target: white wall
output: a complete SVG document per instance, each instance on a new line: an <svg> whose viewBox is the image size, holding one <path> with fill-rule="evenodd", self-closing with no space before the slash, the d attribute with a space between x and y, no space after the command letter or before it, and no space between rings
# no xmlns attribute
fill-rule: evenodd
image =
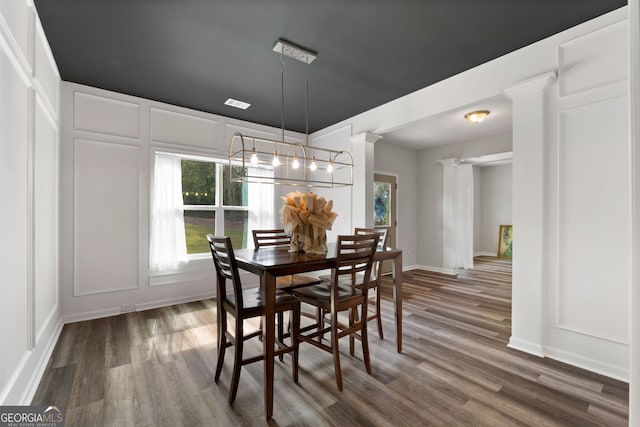
<svg viewBox="0 0 640 427"><path fill-rule="evenodd" d="M474 167L480 175L479 181L474 181L474 191L478 190L482 197L480 215L475 217L478 221L474 221L474 233L478 230L480 240L474 247L474 251L485 255L496 256L498 248L498 240L499 226L505 224L512 224L512 165L509 165Z"/></svg>
<svg viewBox="0 0 640 427"><path fill-rule="evenodd" d="M58 183L59 75L34 7L30 1L13 0L0 2L0 191L2 198L0 229L0 269L3 275L0 291L0 340L2 347L0 354L0 405L29 404L61 329L59 296L58 247Z"/></svg>
<svg viewBox="0 0 640 427"><path fill-rule="evenodd" d="M151 275L148 266L150 185L153 153L158 150L223 158L227 158L229 141L234 132L239 131L256 136L277 139L281 130L67 82L62 82L61 199L61 284L63 321L68 322L117 314L132 308L137 310L210 297L216 292L211 257L205 255L172 273ZM288 131L287 141L303 142L302 135ZM243 275L245 285L257 284L256 275ZM293 190L290 186L283 193Z"/></svg>
<svg viewBox="0 0 640 427"><path fill-rule="evenodd" d="M461 159L511 151L512 145L512 137L510 133L506 133L471 141L467 141L423 150L418 154L418 218L418 234L419 238L417 263L423 268L435 271L443 271L443 218L442 214L443 192L443 169L438 160L455 158Z"/></svg>
<svg viewBox="0 0 640 427"><path fill-rule="evenodd" d="M512 333L509 345L520 350L553 358L624 380L629 379L629 294L634 257L629 233L632 211L630 146L629 133L627 66L627 18L614 13L597 20L600 26L582 34L573 34L558 41L555 71L522 81L505 90L513 102L513 218L515 247L513 262Z"/></svg>
<svg viewBox="0 0 640 427"><path fill-rule="evenodd" d="M397 198L397 218L398 222L396 242L396 246L403 249L403 266L410 269L417 264L417 240L414 234L418 227L418 179L417 151L393 145L393 142L383 139L375 143L375 172L384 174L397 176L398 189Z"/></svg>
<svg viewBox="0 0 640 427"><path fill-rule="evenodd" d="M630 57L630 107L629 116L631 120L631 137L632 151L631 166L634 178L632 182L632 195L634 199L634 205L632 219L633 245L632 254L637 254L640 249L640 172L638 168L640 164L640 35L640 0L629 0L629 15L630 23L629 27L630 43L629 47ZM637 356L640 352L640 263L635 262L632 274L631 310L632 314L631 325L631 340L632 344L630 349L631 369L629 407L629 426L635 426L640 425L640 360Z"/></svg>
<svg viewBox="0 0 640 427"><path fill-rule="evenodd" d="M544 222L543 263L546 274L542 279L547 285L542 287L548 323L543 341L545 353L549 356L626 380L629 376L630 313L629 304L632 265L639 257L632 257L631 226L632 205L629 124L628 69L628 21L624 19L604 24L596 31L569 39L558 45L558 77L546 90L548 106L546 113L548 136L544 149L546 175L543 182L547 196ZM514 225L514 241L518 235Z"/></svg>
<svg viewBox="0 0 640 427"><path fill-rule="evenodd" d="M310 190L330 200L334 201L334 210L338 215L333 225L331 230L327 232L327 238L329 241L336 240L336 236L340 234L348 234L353 232L354 225L360 222L354 218L352 203L354 192L354 187L343 187L334 189L318 188L313 188ZM353 153L353 146L351 141L352 135L352 127L347 125L327 132L320 131L312 135L310 139L310 145L336 150L345 150ZM358 172L360 177L364 176L364 166L367 159L355 157L353 160L361 163L354 165L354 182Z"/></svg>

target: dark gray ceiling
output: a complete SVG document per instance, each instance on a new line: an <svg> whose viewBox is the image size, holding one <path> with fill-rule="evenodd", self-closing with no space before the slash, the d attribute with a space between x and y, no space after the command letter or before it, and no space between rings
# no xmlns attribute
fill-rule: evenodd
<svg viewBox="0 0 640 427"><path fill-rule="evenodd" d="M315 131L439 81L627 4L622 0L239 0L34 0L63 80L74 82L258 123L281 127L280 56L271 50L277 39L284 38L318 52L318 58L310 65L309 127ZM285 64L285 128L298 131L305 131L304 64L288 59ZM229 97L252 103L246 112L222 104Z"/></svg>

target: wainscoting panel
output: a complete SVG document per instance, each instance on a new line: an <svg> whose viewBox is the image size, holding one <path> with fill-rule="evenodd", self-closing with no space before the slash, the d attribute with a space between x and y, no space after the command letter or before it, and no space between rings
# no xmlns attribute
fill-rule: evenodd
<svg viewBox="0 0 640 427"><path fill-rule="evenodd" d="M192 115L175 112L152 107L150 110L150 141L155 142L189 145L210 149L215 148L216 129L218 125L217 121Z"/></svg>
<svg viewBox="0 0 640 427"><path fill-rule="evenodd" d="M134 138L139 138L140 120L140 106L137 104L79 92L75 92L74 97L75 108L74 109L74 129L121 137Z"/></svg>
<svg viewBox="0 0 640 427"><path fill-rule="evenodd" d="M57 310L58 298L58 200L58 127L38 96L35 112L34 183L34 234L36 243L34 247L35 319L35 331L41 331L53 311Z"/></svg>
<svg viewBox="0 0 640 427"><path fill-rule="evenodd" d="M281 134L278 133L277 135L275 131L265 131L259 130L254 127L249 127L232 124L225 124L225 130L224 137L225 149L227 148L229 143L232 136L235 132L239 132L243 134L270 139L281 139Z"/></svg>
<svg viewBox="0 0 640 427"><path fill-rule="evenodd" d="M627 96L622 96L562 111L559 118L559 152L558 173L559 185L557 324L559 328L623 344L629 342L628 305L631 261L629 256L630 244L629 141L628 137Z"/></svg>
<svg viewBox="0 0 640 427"><path fill-rule="evenodd" d="M139 178L139 147L82 140L75 140L75 175L74 179L75 219L75 282L74 296L83 295L137 288L139 280Z"/></svg>
<svg viewBox="0 0 640 427"><path fill-rule="evenodd" d="M0 324L4 325L0 330L0 341L3 347L0 358L2 366L0 370L0 405L4 401L15 381L14 376L28 351L32 340L31 308L29 305L28 294L31 290L31 244L30 240L31 226L30 186L29 150L31 133L32 93L27 75L1 37L0 39L0 193L2 197L0 207L2 211L0 225L0 269L2 276L0 290Z"/></svg>
<svg viewBox="0 0 640 427"><path fill-rule="evenodd" d="M559 89L561 97L626 79L628 54L627 27L626 23L621 22L609 26L597 31L562 44L558 48L559 76Z"/></svg>
<svg viewBox="0 0 640 427"><path fill-rule="evenodd" d="M313 191L329 200L334 200L334 205L338 210L339 214L332 226L332 230L327 232L328 240L335 240L339 234L350 234L355 226L360 226L367 222L356 220L354 224L354 212L360 209L354 211L353 205L355 193L361 200L365 190L357 185L357 178L360 171L364 170L364 161L354 151L354 146L351 140L353 135L352 123L343 125L335 126L319 135L315 135L310 141L310 145L325 148L337 150L348 150L354 157L354 181L356 184L352 187L345 187L333 189L317 188ZM373 171L372 169L370 178L373 182ZM317 171L316 174L325 173L325 171ZM308 175L313 178L313 173Z"/></svg>

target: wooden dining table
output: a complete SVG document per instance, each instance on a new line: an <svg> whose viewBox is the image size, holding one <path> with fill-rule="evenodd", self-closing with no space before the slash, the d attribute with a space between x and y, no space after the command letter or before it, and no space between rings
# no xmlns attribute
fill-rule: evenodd
<svg viewBox="0 0 640 427"><path fill-rule="evenodd" d="M266 247L259 250L249 249L242 249L233 251L239 268L260 276L260 285L264 292L265 313L262 320L263 327L264 367L264 401L267 420L271 418L273 413L274 352L275 336L276 331L274 310L276 290L276 277L329 269L333 268L336 264L336 246L329 244L327 254L313 254L293 252L289 252L287 247ZM392 276L393 282L394 311L396 324L396 331L397 351L402 352L402 250L392 248L378 249L374 257L375 261L393 260Z"/></svg>

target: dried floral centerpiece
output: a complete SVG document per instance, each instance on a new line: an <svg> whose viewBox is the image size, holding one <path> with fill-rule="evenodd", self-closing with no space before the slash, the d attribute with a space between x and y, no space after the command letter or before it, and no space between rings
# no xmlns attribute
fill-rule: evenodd
<svg viewBox="0 0 640 427"><path fill-rule="evenodd" d="M326 236L326 230L330 230L337 215L333 210L333 201L312 193L292 192L283 197L284 205L280 211L281 219L285 229L291 236L290 252L303 252L317 254L327 253Z"/></svg>

